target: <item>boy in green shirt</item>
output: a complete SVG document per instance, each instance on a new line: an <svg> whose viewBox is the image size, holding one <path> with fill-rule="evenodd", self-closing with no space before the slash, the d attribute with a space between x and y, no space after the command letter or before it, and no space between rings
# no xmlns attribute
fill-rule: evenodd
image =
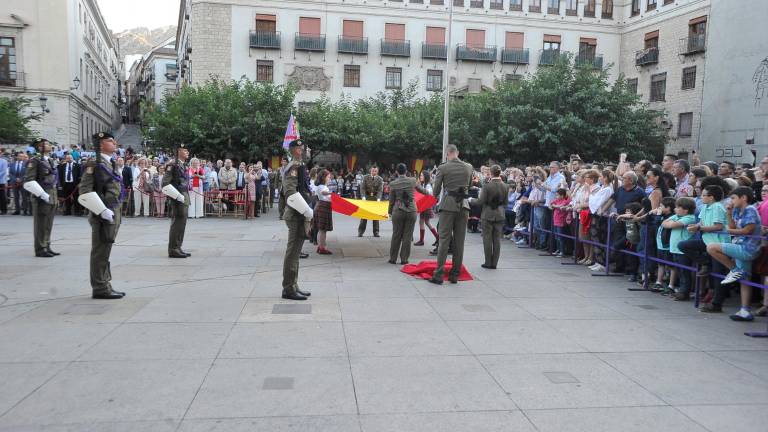
<svg viewBox="0 0 768 432"><path fill-rule="evenodd" d="M675 214L663 222L661 226L666 229L670 230L669 250L674 262L681 265L689 266L691 262L689 258L685 256L679 248L680 243L688 239L693 235L686 229L690 225L695 224L696 220L694 214L697 205L693 199L686 197L682 197L677 199L674 210ZM675 301L684 301L689 299L689 295L691 283L691 275L690 271L682 269L674 269L672 274L679 274L680 284L679 288L674 295ZM673 285L672 276L670 279L670 287Z"/></svg>

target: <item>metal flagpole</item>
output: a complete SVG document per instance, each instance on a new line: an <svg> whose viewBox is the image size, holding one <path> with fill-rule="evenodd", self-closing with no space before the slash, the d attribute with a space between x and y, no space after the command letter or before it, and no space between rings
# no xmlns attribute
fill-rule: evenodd
<svg viewBox="0 0 768 432"><path fill-rule="evenodd" d="M444 95L444 112L443 131L442 154L442 162L445 162L447 157L447 148L449 141L449 113L450 91L450 65L452 49L451 51L452 25L453 2L449 0L449 18L447 34L446 52L446 77Z"/></svg>

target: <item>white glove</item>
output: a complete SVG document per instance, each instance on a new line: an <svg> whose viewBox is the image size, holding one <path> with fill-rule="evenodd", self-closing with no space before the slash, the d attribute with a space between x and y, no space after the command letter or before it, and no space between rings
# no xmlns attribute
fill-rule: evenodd
<svg viewBox="0 0 768 432"><path fill-rule="evenodd" d="M37 197L47 203L50 203L50 196L48 193L44 192Z"/></svg>
<svg viewBox="0 0 768 432"><path fill-rule="evenodd" d="M360 197L363 199L361 200L367 200L365 196Z"/></svg>
<svg viewBox="0 0 768 432"><path fill-rule="evenodd" d="M379 198L377 198L377 201L381 201L381 199Z"/></svg>
<svg viewBox="0 0 768 432"><path fill-rule="evenodd" d="M109 209L105 209L105 210L101 212L100 217L105 220L111 223L114 222L114 213L113 211Z"/></svg>
<svg viewBox="0 0 768 432"><path fill-rule="evenodd" d="M181 194L176 197L176 199L181 203L185 203L185 199L184 195Z"/></svg>

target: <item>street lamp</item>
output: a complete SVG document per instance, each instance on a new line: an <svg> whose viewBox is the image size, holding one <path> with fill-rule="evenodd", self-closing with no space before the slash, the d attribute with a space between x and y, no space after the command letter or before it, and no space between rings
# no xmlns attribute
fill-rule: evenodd
<svg viewBox="0 0 768 432"><path fill-rule="evenodd" d="M453 3L455 2L449 2L449 19L447 35L446 66L446 80L444 94L444 113L443 132L442 155L442 162L445 162L447 158L447 148L449 141L449 114L450 92L450 63L452 48L451 50Z"/></svg>
<svg viewBox="0 0 768 432"><path fill-rule="evenodd" d="M50 111L51 110L47 109L47 102L48 98L44 95L46 94L41 94L39 98L39 100L42 112L45 113L49 113Z"/></svg>
<svg viewBox="0 0 768 432"><path fill-rule="evenodd" d="M81 82L79 78L77 77L75 77L73 81L74 87L70 87L70 90L77 90L79 87Z"/></svg>
<svg viewBox="0 0 768 432"><path fill-rule="evenodd" d="M102 95L101 91L99 90L96 95L95 100L99 101Z"/></svg>

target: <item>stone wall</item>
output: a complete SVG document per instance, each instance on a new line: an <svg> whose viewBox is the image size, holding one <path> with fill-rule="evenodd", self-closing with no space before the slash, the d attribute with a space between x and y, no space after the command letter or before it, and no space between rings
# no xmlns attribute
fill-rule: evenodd
<svg viewBox="0 0 768 432"><path fill-rule="evenodd" d="M213 76L223 79L229 80L231 67L231 45L232 29L231 20L232 14L230 5L215 4L202 1L192 3L191 23L194 28L190 35L193 51L190 56L191 63L192 83L198 85Z"/></svg>

